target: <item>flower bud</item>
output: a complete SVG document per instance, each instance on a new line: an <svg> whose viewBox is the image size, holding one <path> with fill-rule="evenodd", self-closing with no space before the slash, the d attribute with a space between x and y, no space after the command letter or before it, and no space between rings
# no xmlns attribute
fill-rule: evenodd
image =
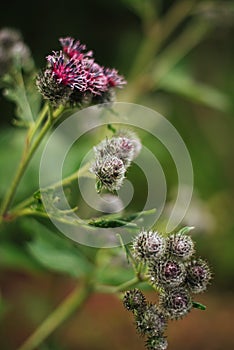
<svg viewBox="0 0 234 350"><path fill-rule="evenodd" d="M152 261L150 264L149 273L151 278L151 282L156 285L160 287L171 288L181 285L185 280L186 275L185 268L184 264L183 263L176 260L170 259L163 259L159 261Z"/></svg>
<svg viewBox="0 0 234 350"><path fill-rule="evenodd" d="M126 138L130 140L133 146L133 159L135 159L139 154L141 150L142 146L141 142L139 138L136 133L131 130L127 129L121 129L117 131L116 136L117 137Z"/></svg>
<svg viewBox="0 0 234 350"><path fill-rule="evenodd" d="M146 348L149 350L166 350L168 346L168 344L167 340L164 336L161 336L157 337L149 337L146 342Z"/></svg>
<svg viewBox="0 0 234 350"><path fill-rule="evenodd" d="M141 231L136 237L133 242L133 254L136 259L139 260L146 262L150 259L154 259L156 260L160 258L165 254L166 248L166 241L164 237L157 232L149 231L150 232L145 231Z"/></svg>
<svg viewBox="0 0 234 350"><path fill-rule="evenodd" d="M175 233L177 234L173 234L168 237L168 248L169 254L173 255L178 258L185 260L189 259L194 253L194 243L191 237L187 235L179 233Z"/></svg>
<svg viewBox="0 0 234 350"><path fill-rule="evenodd" d="M176 319L181 318L184 316L191 310L192 306L192 300L189 291L184 288L178 287L179 288L170 289L166 289L161 293L160 294L159 299L159 303L160 307L164 310L166 315L171 319Z"/></svg>
<svg viewBox="0 0 234 350"><path fill-rule="evenodd" d="M200 259L196 260L193 260L188 263L186 267L187 272L187 276L186 281L189 288L192 293L199 293L205 291L209 282L211 278L211 274L210 269L208 265L204 260Z"/></svg>
<svg viewBox="0 0 234 350"><path fill-rule="evenodd" d="M164 312L159 309L155 304L148 304L145 309L143 313L137 314L136 319L136 326L137 330L141 335L145 335L151 337L156 337L162 335L167 325L167 319Z"/></svg>
<svg viewBox="0 0 234 350"><path fill-rule="evenodd" d="M141 291L137 289L126 291L123 300L123 304L126 309L134 312L135 311L139 314L145 311L146 306L146 304L147 306L145 297Z"/></svg>
<svg viewBox="0 0 234 350"><path fill-rule="evenodd" d="M49 100L52 105L56 107L60 105L60 104L65 105L69 99L70 94L71 95L72 91L69 86L60 83L56 80L52 74L50 69L46 69L42 71L37 75L36 84L40 93L42 94L45 99Z"/></svg>
<svg viewBox="0 0 234 350"><path fill-rule="evenodd" d="M109 155L105 155L107 156L97 158L95 162L90 169L91 173L92 171L96 176L98 181L97 186L98 193L103 186L105 188L112 192L118 190L121 186L125 177L125 174L124 176L126 170L122 161L122 160L114 156Z"/></svg>

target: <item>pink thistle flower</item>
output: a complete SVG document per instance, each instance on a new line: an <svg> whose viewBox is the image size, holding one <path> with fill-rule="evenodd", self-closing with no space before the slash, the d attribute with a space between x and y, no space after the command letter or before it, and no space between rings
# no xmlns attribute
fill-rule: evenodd
<svg viewBox="0 0 234 350"><path fill-rule="evenodd" d="M84 50L86 50L86 45L80 43L80 41L74 41L76 40L70 37L65 37L67 38L60 38L59 40L62 47L64 53L70 58L72 58L76 60L81 60L85 57L89 57L89 58L93 56L93 52L91 51L86 52L88 53L84 53Z"/></svg>
<svg viewBox="0 0 234 350"><path fill-rule="evenodd" d="M80 64L79 66L74 59L67 60L61 50L60 52L59 52L55 52L51 55L47 56L47 59L51 67L51 72L53 77L55 77L58 83L71 87L72 89L76 88L81 91L85 89L86 87L86 81L84 73Z"/></svg>
<svg viewBox="0 0 234 350"><path fill-rule="evenodd" d="M126 82L123 77L119 75L117 69L111 69L100 66L92 57L94 52L90 51L86 52L86 45L79 43L81 42L70 37L59 38L63 50L55 51L50 55L46 57L48 62L47 66L37 77L36 83L39 90L45 98L50 100L53 105L70 103L70 106L105 103L110 103L115 99L114 88L121 88Z"/></svg>
<svg viewBox="0 0 234 350"><path fill-rule="evenodd" d="M95 95L99 95L103 92L107 91L108 88L107 83L107 79L104 73L103 69L99 64L95 63L93 59L85 59L87 60L83 60L83 64L86 74L87 90L91 92L91 93Z"/></svg>
<svg viewBox="0 0 234 350"><path fill-rule="evenodd" d="M117 70L116 69L104 68L104 73L107 79L107 83L109 88L114 88L116 87L121 88L127 83L123 76L119 75Z"/></svg>

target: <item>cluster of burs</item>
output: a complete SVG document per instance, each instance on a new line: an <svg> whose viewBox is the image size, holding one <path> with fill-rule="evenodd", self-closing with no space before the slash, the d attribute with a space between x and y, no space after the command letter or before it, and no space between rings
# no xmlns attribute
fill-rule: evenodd
<svg viewBox="0 0 234 350"><path fill-rule="evenodd" d="M150 232L143 231L134 239L132 248L134 257L139 264L144 264L151 283L159 293L159 299L158 304L148 302L142 292L136 288L125 293L123 301L125 308L133 312L137 331L143 336L147 336L146 347L150 350L162 350L167 349L168 344L165 334L166 327L169 320L174 320L184 317L191 309L195 304L192 299L191 294L196 294L204 291L209 283L211 277L211 273L209 267L205 261L195 256L194 242L188 233L192 228L187 227L177 232L165 237L157 232L149 231Z"/></svg>

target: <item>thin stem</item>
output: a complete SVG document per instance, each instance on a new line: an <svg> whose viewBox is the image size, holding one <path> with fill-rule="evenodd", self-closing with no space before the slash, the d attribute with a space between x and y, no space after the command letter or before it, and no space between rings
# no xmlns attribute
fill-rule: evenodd
<svg viewBox="0 0 234 350"><path fill-rule="evenodd" d="M67 186L71 184L71 183L79 178L93 176L92 174L87 174L87 170L89 169L90 165L90 163L86 163L86 164L77 171L76 171L67 177L60 181L44 189L45 192L48 189L55 189L58 187ZM35 200L34 196L30 196L20 203L14 207L11 211L12 216L18 216L19 213L21 213L20 216L24 212L20 210L31 205Z"/></svg>
<svg viewBox="0 0 234 350"><path fill-rule="evenodd" d="M107 293L114 294L125 291L132 287L133 287L140 282L143 282L148 280L149 279L145 276L139 275L132 279L119 285L119 286L98 285L96 286L95 291L96 291L100 293Z"/></svg>
<svg viewBox="0 0 234 350"><path fill-rule="evenodd" d="M163 51L156 59L151 61L151 67L149 71L135 79L133 83L129 85L128 91L125 95L124 100L134 101L142 94L144 94L159 87L161 81L176 64L204 39L205 35L207 35L212 28L212 26L207 22L198 21L194 21L190 23L184 31L178 36L176 40L165 49Z"/></svg>
<svg viewBox="0 0 234 350"><path fill-rule="evenodd" d="M176 3L169 11L161 21L158 20L153 23L146 33L147 35L142 43L140 47L136 58L130 72L129 77L130 80L134 78L140 71L144 71L146 65L148 65L151 60L155 55L162 45L175 29L188 15L192 10L197 0L186 1L188 0L183 0L183 1Z"/></svg>
<svg viewBox="0 0 234 350"><path fill-rule="evenodd" d="M0 215L4 216L6 214L15 194L16 190L23 175L31 159L41 142L47 132L50 128L52 124L52 120L49 118L40 131L37 137L30 150L29 148L28 150L28 144L26 141L25 149L19 166L15 176L11 185L2 203L2 205L0 211ZM64 107L61 107L54 111L53 115L53 119L57 118L62 111L63 111Z"/></svg>
<svg viewBox="0 0 234 350"><path fill-rule="evenodd" d="M42 123L45 118L48 111L48 104L45 104L42 109L40 114L37 120L36 119L36 123L32 126L34 127L29 131L27 139L28 144L30 144L30 143L38 129Z"/></svg>
<svg viewBox="0 0 234 350"><path fill-rule="evenodd" d="M56 310L52 312L27 340L17 349L20 350L32 350L39 346L49 335L75 312L79 308L84 305L84 304L90 295L92 291L91 286L84 284L86 285L76 287L68 296L57 308Z"/></svg>
<svg viewBox="0 0 234 350"><path fill-rule="evenodd" d="M91 173L90 175L86 173L87 171L90 167L90 163L86 163L86 164L77 171L76 171L72 174L65 178L63 180L56 183L51 186L49 186L50 189L54 189L60 186L67 186L71 184L71 182L72 182L78 179L78 178L85 177L93 176Z"/></svg>
<svg viewBox="0 0 234 350"><path fill-rule="evenodd" d="M2 204L0 212L3 216L5 215L12 201L19 183L26 169L28 164L39 145L44 136L49 129L51 125L48 121L47 122L42 129L38 136L38 137L32 147L29 151L30 152L24 152L23 156L18 169L12 183L6 196Z"/></svg>

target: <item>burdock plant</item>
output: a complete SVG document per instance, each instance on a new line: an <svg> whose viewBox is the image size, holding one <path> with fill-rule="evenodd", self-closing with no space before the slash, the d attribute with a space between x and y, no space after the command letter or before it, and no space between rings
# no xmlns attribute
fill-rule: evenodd
<svg viewBox="0 0 234 350"><path fill-rule="evenodd" d="M105 67L95 60L93 52L78 40L68 37L58 39L60 47L46 56L45 65L41 70L37 70L29 49L18 31L7 28L0 31L0 82L4 96L15 103L16 111L14 125L26 129L26 136L21 160L11 183L3 196L0 211L0 223L5 228L10 223L19 223L22 217L35 217L38 221L22 221L27 234L22 240L20 247L26 255L24 262L31 257L41 266L62 273L66 273L78 280L78 284L65 300L17 350L31 350L37 348L70 314L83 305L92 292L116 294L122 298L124 307L133 314L135 325L139 334L146 337L146 349L166 350L167 346L166 328L169 320L183 318L194 306L204 310L204 306L193 300L193 295L204 291L212 278L208 264L196 255L193 240L189 234L190 228L186 228L167 235L152 229L141 229L142 221L136 223L131 221L139 216L141 220L150 212L112 214L109 210L105 210L104 215L95 216L82 220L75 220L73 214L81 209L75 206L68 210L63 210L59 189L69 194L71 202L78 195L73 190L75 181L82 177L93 177L97 192L106 195L116 196L121 188L142 148L141 140L134 129L123 126L115 127L110 124L105 124L105 129L92 144L92 160L63 179L60 184L55 183L45 188L34 191L30 196L15 203L15 196L24 175L35 153L53 128L76 111L99 104L113 113L111 106L115 99L116 90L125 86L127 80L114 68ZM80 229L84 227L95 235L97 229L126 227L125 234L134 237L131 247L123 242L121 234L119 237L121 252L90 249L61 237L60 232L56 235L43 222L49 218L46 206L47 201L51 203L50 217L60 223L72 225ZM158 293L158 302L149 302L139 288L142 281ZM114 258L124 267L117 284L113 282L112 270L109 266ZM123 249L127 256L127 262L132 264L131 277L127 282L124 278L127 264L122 255ZM108 260L107 279L105 273L105 267ZM52 165L48 171L54 171Z"/></svg>
<svg viewBox="0 0 234 350"><path fill-rule="evenodd" d="M206 309L203 305L193 300L192 294L205 291L211 278L210 268L206 262L199 258L197 259L195 255L194 243L190 235L188 234L192 227L186 227L168 236L160 234L156 231L141 231L135 238L132 245L132 255L135 259L136 269L144 264L145 270L145 275L148 276L148 281L158 293L158 305L147 302L144 296L140 292L135 290L126 292L123 301L124 306L128 310L135 310L134 316L137 331L142 335L147 337L146 345L147 349L153 349L158 350L167 348L167 343L165 331L168 320L175 320L180 319L187 315L193 307L202 309ZM129 308L127 301L132 299L134 295L141 295L137 299L137 306Z"/></svg>

